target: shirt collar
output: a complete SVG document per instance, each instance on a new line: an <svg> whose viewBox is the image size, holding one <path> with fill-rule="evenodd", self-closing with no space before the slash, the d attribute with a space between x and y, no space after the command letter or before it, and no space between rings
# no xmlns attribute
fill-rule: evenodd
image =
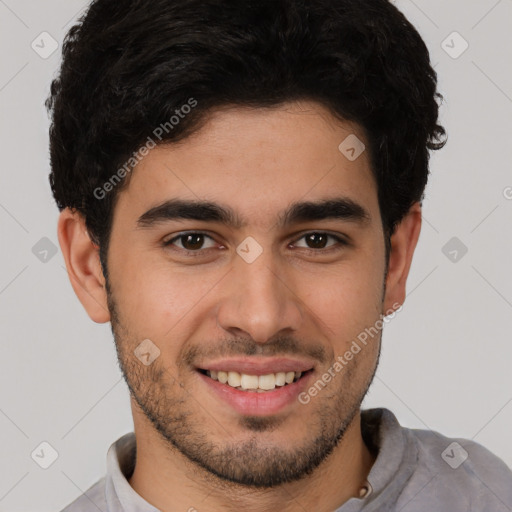
<svg viewBox="0 0 512 512"><path fill-rule="evenodd" d="M352 498L339 508L338 512L358 512L371 501L389 504L394 503L399 491L414 471L417 461L418 451L413 438L408 434L408 430L401 427L397 419L390 410L381 408L361 410L362 435L367 445L378 453L367 479L373 491L364 499ZM160 511L143 499L131 486L128 481L133 471L136 457L136 440L134 432L130 432L120 438L110 446L107 455L106 496L107 512L158 512Z"/></svg>
<svg viewBox="0 0 512 512"><path fill-rule="evenodd" d="M416 469L418 457L418 448L414 437L408 429L402 427L395 416L390 410L383 408L375 408L361 411L362 436L367 446L377 452L377 456L367 478L372 490L365 498L351 498L334 512L361 512L365 510L384 512L390 512L396 510L395 503L406 484Z"/></svg>
<svg viewBox="0 0 512 512"><path fill-rule="evenodd" d="M123 436L110 446L107 455L107 470L105 494L106 496L107 512L124 512L129 510L131 512L160 512L154 507L141 497L131 486L128 481L134 469L136 454L136 440L134 432L131 432Z"/></svg>

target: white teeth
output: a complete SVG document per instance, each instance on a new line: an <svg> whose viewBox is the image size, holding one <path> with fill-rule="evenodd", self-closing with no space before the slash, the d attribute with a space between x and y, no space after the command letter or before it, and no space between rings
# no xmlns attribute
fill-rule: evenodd
<svg viewBox="0 0 512 512"><path fill-rule="evenodd" d="M240 386L244 389L257 389L258 387L258 376L243 374L241 376L240 382Z"/></svg>
<svg viewBox="0 0 512 512"><path fill-rule="evenodd" d="M229 373L228 371L228 380L227 382L230 386L235 387L239 387L241 384L241 375L237 372L230 371Z"/></svg>
<svg viewBox="0 0 512 512"><path fill-rule="evenodd" d="M267 374L269 375L265 375L259 376L258 382L259 380L259 388L265 390L270 390L275 389L276 382L276 378L275 374Z"/></svg>
<svg viewBox="0 0 512 512"><path fill-rule="evenodd" d="M221 383L229 385L240 390L263 392L273 390L277 387L281 387L291 383L301 378L302 372L281 372L263 375L259 376L246 374L242 374L232 371L227 372L211 370L206 372L212 379L217 380Z"/></svg>
<svg viewBox="0 0 512 512"><path fill-rule="evenodd" d="M286 373L284 372L280 372L275 374L275 385L278 386L284 386L286 382Z"/></svg>

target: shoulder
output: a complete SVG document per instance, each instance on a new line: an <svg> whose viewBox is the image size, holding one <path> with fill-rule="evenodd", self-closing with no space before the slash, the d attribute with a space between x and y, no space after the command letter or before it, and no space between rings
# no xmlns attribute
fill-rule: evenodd
<svg viewBox="0 0 512 512"><path fill-rule="evenodd" d="M61 512L98 512L98 510L106 510L105 485L105 477L103 477L85 492L64 508Z"/></svg>
<svg viewBox="0 0 512 512"><path fill-rule="evenodd" d="M440 498L444 496L458 499L468 504L466 510L485 510L477 507L492 507L492 510L512 510L512 471L500 458L475 441L461 438L450 438L434 431L403 428L407 435L413 438L418 449L418 473L423 475L424 486Z"/></svg>

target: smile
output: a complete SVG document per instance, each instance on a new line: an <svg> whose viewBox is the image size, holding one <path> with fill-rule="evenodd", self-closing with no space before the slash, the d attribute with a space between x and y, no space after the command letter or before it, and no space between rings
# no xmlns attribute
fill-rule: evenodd
<svg viewBox="0 0 512 512"><path fill-rule="evenodd" d="M263 375L253 375L231 371L202 370L200 371L212 379L220 382L238 390L261 393L274 390L288 385L299 380L304 373L300 371L294 371L271 373Z"/></svg>

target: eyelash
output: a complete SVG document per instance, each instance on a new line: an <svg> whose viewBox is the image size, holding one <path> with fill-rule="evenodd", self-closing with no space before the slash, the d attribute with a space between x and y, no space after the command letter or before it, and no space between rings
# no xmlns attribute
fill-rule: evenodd
<svg viewBox="0 0 512 512"><path fill-rule="evenodd" d="M313 254L317 255L322 254L330 254L331 252L340 250L350 244L347 241L340 237L327 232L319 231L311 231L304 234L294 241L296 242L309 235L314 234L324 235L335 240L339 246L335 245L324 249L313 249L301 247L299 248L309 254ZM204 232L187 231L179 234L168 240L163 242L163 246L167 248L171 247L174 242L189 235L201 235L214 241L215 241L213 237ZM203 256L205 251L214 248L200 249L194 251L178 248L172 248L171 250L183 253L187 256L196 257Z"/></svg>

